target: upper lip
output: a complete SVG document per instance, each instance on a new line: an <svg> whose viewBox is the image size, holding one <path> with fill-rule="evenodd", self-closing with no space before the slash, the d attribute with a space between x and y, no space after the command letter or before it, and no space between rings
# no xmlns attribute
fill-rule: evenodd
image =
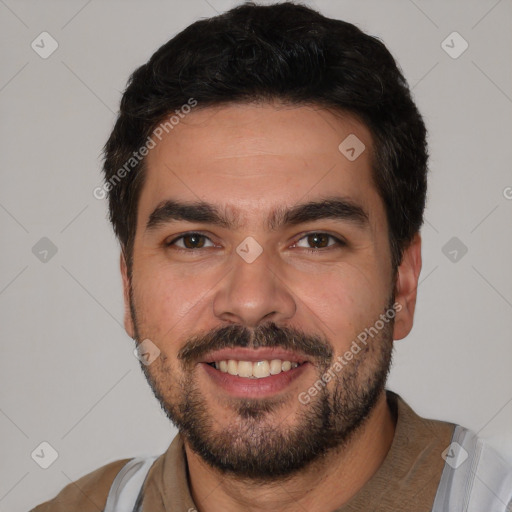
<svg viewBox="0 0 512 512"><path fill-rule="evenodd" d="M225 360L233 359L233 360L257 362L257 361L278 359L283 361L287 361L301 363L305 362L309 359L303 354L278 348L250 348L238 347L236 348L227 348L210 352L203 357L199 362L204 363L208 363Z"/></svg>

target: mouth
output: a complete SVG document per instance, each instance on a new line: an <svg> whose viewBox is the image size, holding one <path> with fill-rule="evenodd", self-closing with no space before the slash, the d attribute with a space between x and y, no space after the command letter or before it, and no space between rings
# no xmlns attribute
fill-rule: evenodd
<svg viewBox="0 0 512 512"><path fill-rule="evenodd" d="M268 377L272 375L277 375L283 372L287 372L305 363L300 363L293 361L276 359L268 360L261 360L256 362L241 360L230 359L211 362L207 364L223 373L228 373L229 375L252 379L259 379Z"/></svg>
<svg viewBox="0 0 512 512"><path fill-rule="evenodd" d="M239 348L235 349L226 349L207 355L199 364L208 376L211 382L233 396L249 398L261 398L284 390L303 374L307 367L312 365L305 356L276 349L254 349Z"/></svg>

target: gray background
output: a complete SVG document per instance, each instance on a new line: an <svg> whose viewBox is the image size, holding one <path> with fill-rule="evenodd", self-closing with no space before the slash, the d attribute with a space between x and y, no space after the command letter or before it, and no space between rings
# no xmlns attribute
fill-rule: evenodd
<svg viewBox="0 0 512 512"><path fill-rule="evenodd" d="M196 19L217 14L238 3L230 0L146 1L29 1L0 0L2 65L0 69L1 153L0 223L2 232L0 279L0 317L2 348L0 363L0 431L1 435L0 512L21 512L55 495L64 485L115 459L164 452L175 433L146 384L133 353L133 343L122 327L123 307L118 262L118 248L106 218L106 202L94 198L91 191L101 183L99 154L113 124L118 103L129 74L174 34ZM512 313L512 199L512 142L512 1L326 1L306 2L330 16L344 19L381 38L399 61L430 131L431 169L426 223L422 231L424 264L420 282L415 328L406 339L396 342L395 362L388 387L400 393L420 415L458 422L472 429L512 461ZM49 32L60 46L48 59L42 59L30 46L43 30ZM45 471L30 456L43 440L58 452L58 459ZM455 60L440 45L455 30L469 43L469 48ZM31 250L43 236L51 240L58 252L44 262ZM453 236L459 246L442 249ZM469 250L462 257L461 243Z"/></svg>

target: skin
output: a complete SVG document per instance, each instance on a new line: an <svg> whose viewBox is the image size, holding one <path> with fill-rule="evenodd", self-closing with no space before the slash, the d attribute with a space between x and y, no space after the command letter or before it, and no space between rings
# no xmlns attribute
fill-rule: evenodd
<svg viewBox="0 0 512 512"><path fill-rule="evenodd" d="M418 279L421 268L421 239L418 233L404 253L396 281L392 280L388 227L384 206L371 180L372 138L367 128L355 118L310 106L293 107L267 103L258 105L235 104L193 110L148 154L146 179L140 196L132 269L133 306L138 315L136 327L130 311L130 285L125 260L121 257L125 304L125 329L132 338L151 339L165 356L167 373L160 358L146 369L166 393L165 399L172 404L180 399L178 382L185 376L176 356L191 335L234 323L252 327L269 320L329 339L335 357L343 355L357 335L380 318L392 290L402 309L396 314L392 335L393 340L403 339L412 329ZM203 461L185 442L192 496L200 511L287 510L330 511L344 504L369 480L384 460L393 439L395 424L382 392L370 416L345 446L330 451L324 458L287 479L263 485L220 473ZM272 209L333 195L333 191L362 205L369 215L369 226L364 230L347 221L324 219L269 232L264 223ZM204 200L240 213L241 224L237 229L180 221L163 225L151 232L144 230L151 212L162 201L171 198L179 200ZM262 420L276 428L293 427L303 406L297 399L298 394L312 386L319 377L312 364L280 394L283 404ZM214 385L206 373L196 367L193 377L218 432L239 419L229 396ZM208 237L208 247L181 252L164 244L185 232L198 231ZM338 151L338 144L353 133L366 145L366 150L352 163ZM328 247L309 254L306 233L325 233L346 240L347 246L339 246L331 239ZM249 235L261 245L263 253L249 265L234 250Z"/></svg>

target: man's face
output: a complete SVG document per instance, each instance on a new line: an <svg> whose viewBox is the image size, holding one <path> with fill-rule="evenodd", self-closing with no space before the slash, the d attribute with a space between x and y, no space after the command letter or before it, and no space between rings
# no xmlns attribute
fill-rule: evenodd
<svg viewBox="0 0 512 512"><path fill-rule="evenodd" d="M360 351L349 360L344 356L361 333L370 328L391 308L395 298L385 209L371 179L372 140L369 131L356 119L305 106L287 107L267 104L258 106L234 105L192 111L147 155L147 173L139 201L131 284L123 267L126 301L131 306L125 321L128 334L140 341L148 339L160 349L160 357L143 369L154 392L169 416L177 425L191 448L216 468L255 478L288 474L304 466L328 448L342 444L363 421L382 394L390 361L394 327L391 319L359 345ZM337 146L353 133L367 148L353 161L351 148L343 154ZM330 367L332 378L317 387L318 392L307 393ZM208 203L212 208L179 209L176 204ZM339 357L345 361L339 371L331 369ZM211 213L214 209L224 222L214 222ZM303 204L315 202L319 205L298 211Z"/></svg>

